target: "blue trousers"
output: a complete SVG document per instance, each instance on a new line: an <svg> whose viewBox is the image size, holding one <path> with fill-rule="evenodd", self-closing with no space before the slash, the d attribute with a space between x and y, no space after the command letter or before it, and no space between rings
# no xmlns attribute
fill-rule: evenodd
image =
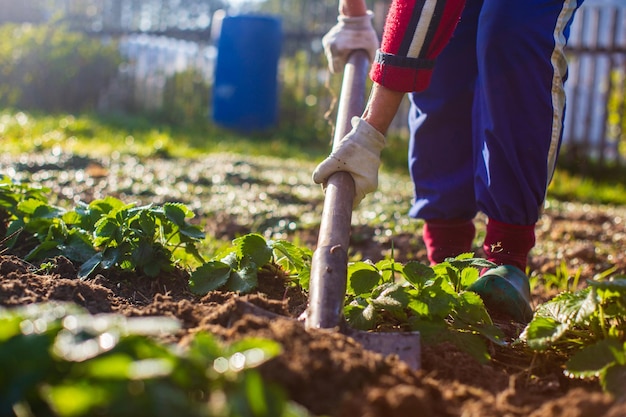
<svg viewBox="0 0 626 417"><path fill-rule="evenodd" d="M532 225L538 220L555 165L561 141L565 108L564 84L567 74L567 66L563 50L575 11L583 0L468 0L460 21L450 42L437 59L431 84L426 91L411 94L409 166L415 189L415 201L410 211L410 216L427 220L442 219L472 219L479 210L499 222L520 225Z"/></svg>

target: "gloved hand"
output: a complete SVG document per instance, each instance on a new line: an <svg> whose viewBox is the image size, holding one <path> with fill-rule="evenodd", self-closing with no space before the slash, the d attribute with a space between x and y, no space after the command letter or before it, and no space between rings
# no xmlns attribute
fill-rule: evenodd
<svg viewBox="0 0 626 417"><path fill-rule="evenodd" d="M322 42L331 73L338 73L342 72L347 61L349 54L356 50L363 49L367 51L372 62L379 45L379 39L372 25L373 12L369 11L366 15L356 17L338 16L338 23L330 29L328 33L322 38Z"/></svg>
<svg viewBox="0 0 626 417"><path fill-rule="evenodd" d="M367 194L376 190L378 185L378 172L380 164L380 154L385 145L385 137L368 123L359 117L353 117L351 121L353 128L345 137L341 139L335 150L322 162L318 165L313 174L313 182L324 185L328 179L333 173L341 171L349 172L355 181L355 196L353 204L354 209Z"/></svg>

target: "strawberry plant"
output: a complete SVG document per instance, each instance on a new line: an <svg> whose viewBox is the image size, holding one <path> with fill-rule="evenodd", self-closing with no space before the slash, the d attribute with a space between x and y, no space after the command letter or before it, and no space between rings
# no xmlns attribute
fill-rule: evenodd
<svg viewBox="0 0 626 417"><path fill-rule="evenodd" d="M217 256L214 260L205 263L199 267L191 274L189 284L192 291L197 294L205 294L212 290L223 289L243 293L249 293L257 287L259 271L283 274L306 287L310 271L311 251L297 247L289 242L282 240L266 240L262 235L251 233L233 240L233 245L226 254Z"/></svg>
<svg viewBox="0 0 626 417"><path fill-rule="evenodd" d="M27 184L15 184L7 176L0 178L0 220L5 237L2 243L7 248L17 250L26 250L25 260L39 260L56 256L63 255L74 261L83 262L90 258L95 253L88 231L69 228L67 221L70 216L65 209L51 205L46 197L47 189Z"/></svg>
<svg viewBox="0 0 626 417"><path fill-rule="evenodd" d="M197 333L184 348L165 345L158 342L156 335L177 330L180 326L177 320L161 317L126 318L115 314L92 316L75 304L35 304L22 308L9 310L0 308L0 365L4 371L0 374L0 415L46 415L68 417L93 416L167 416L178 415L204 417L213 416L257 417L268 416L305 416L304 412L285 400L283 391L263 380L255 368L280 353L280 344L270 340L249 338L227 345L207 333Z"/></svg>
<svg viewBox="0 0 626 417"><path fill-rule="evenodd" d="M0 219L5 229L2 245L13 250L19 242L28 252L24 258L31 261L40 261L62 255L81 265L78 274L80 278L87 278L100 268L107 269L114 267L141 272L153 278L162 271L171 271L175 264L175 252L191 255L200 262L205 262L195 245L205 237L199 227L187 222L195 215L182 203L166 203L162 206L149 205L138 207L133 204L126 204L111 196L88 203L79 202L72 211L50 205L45 194L47 190L28 185L15 184L6 176L0 180Z"/></svg>
<svg viewBox="0 0 626 417"><path fill-rule="evenodd" d="M367 262L357 262L349 265L346 304L344 308L344 315L351 326L363 330L380 330L391 329L419 331L423 342L428 344L432 344L449 341L480 360L488 360L489 356L485 339L501 345L505 344L504 335L493 323L481 299L477 294L463 290L478 278L479 273L477 268L490 267L494 265L484 260L473 258L471 254L464 254L431 267L413 261L403 265L391 260L384 260L374 264Z"/></svg>
<svg viewBox="0 0 626 417"><path fill-rule="evenodd" d="M24 205L46 205L46 194L50 190L43 188L34 186L27 184L22 184L14 183L7 175L0 178L0 226L5 237L2 243L5 247L12 248L16 243L18 235L29 221L29 217L28 210L23 210ZM51 208L47 211L52 211L55 209Z"/></svg>
<svg viewBox="0 0 626 417"><path fill-rule="evenodd" d="M552 350L566 356L565 374L571 377L586 378L598 377L605 390L619 396L626 396L626 276L600 281L589 281L586 288L573 292L565 292L539 306L532 321L528 325L520 336L520 340L527 343L530 348L539 351Z"/></svg>
<svg viewBox="0 0 626 417"><path fill-rule="evenodd" d="M173 269L173 251L181 249L203 262L195 243L204 238L204 233L196 226L189 224L186 219L193 217L193 213L184 205L179 203L167 203L162 206L149 205L137 207L133 204L125 204L116 199L109 198L102 200L97 200L76 210L76 224L86 223L89 225L97 218L93 226L93 244L99 251L83 264L79 271L79 277L89 277L99 266L105 269L115 266L130 270L139 270L151 277L157 276L162 271L169 271Z"/></svg>

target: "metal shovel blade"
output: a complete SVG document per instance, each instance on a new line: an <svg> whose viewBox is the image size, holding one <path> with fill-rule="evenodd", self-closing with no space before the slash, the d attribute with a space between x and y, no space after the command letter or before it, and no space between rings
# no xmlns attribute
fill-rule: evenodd
<svg viewBox="0 0 626 417"><path fill-rule="evenodd" d="M326 184L324 204L317 246L312 259L309 299L305 322L307 329L338 329L358 342L365 348L385 355L396 354L415 370L420 368L420 336L418 332L366 332L353 329L346 324L342 314L347 282L348 249L350 240L352 210L355 189L354 182L350 174L346 172L337 172L330 177ZM341 139L351 130L350 121L353 116L358 116L365 106L365 87L369 65L369 59L366 51L355 51L350 56L345 68L338 109L337 120L333 146L336 147Z"/></svg>

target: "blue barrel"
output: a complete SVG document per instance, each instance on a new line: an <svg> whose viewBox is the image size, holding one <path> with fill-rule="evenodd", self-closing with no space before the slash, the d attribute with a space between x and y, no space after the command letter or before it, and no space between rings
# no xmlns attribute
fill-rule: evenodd
<svg viewBox="0 0 626 417"><path fill-rule="evenodd" d="M223 18L218 44L213 93L212 113L213 119L217 124L230 128L247 131L265 129L274 125L277 121L278 105L278 85L277 76L282 38L281 21L275 17L255 15L237 15Z"/></svg>

